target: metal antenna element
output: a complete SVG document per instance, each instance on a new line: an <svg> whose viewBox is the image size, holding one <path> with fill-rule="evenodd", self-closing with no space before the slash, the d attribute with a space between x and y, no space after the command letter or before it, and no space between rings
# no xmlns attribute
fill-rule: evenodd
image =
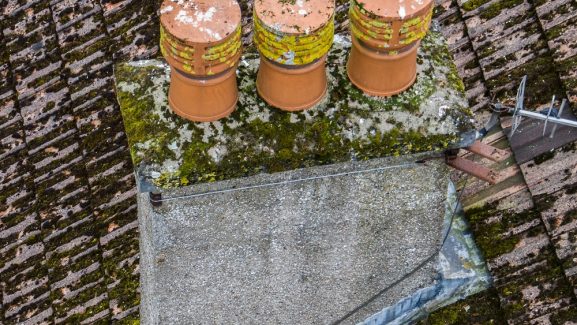
<svg viewBox="0 0 577 325"><path fill-rule="evenodd" d="M551 111L553 110L555 101L555 95L554 95L551 102L550 107L547 113L547 117L544 124L543 131L543 138L545 135L547 127L547 123L549 122L549 119L551 115ZM557 117L559 117L558 115Z"/></svg>
<svg viewBox="0 0 577 325"><path fill-rule="evenodd" d="M563 99L561 106L561 107L558 113L557 118L561 118L564 108L566 107L568 102L567 99ZM550 137L551 139L555 137L554 136L559 124L555 124L551 133ZM544 132L545 134L545 129Z"/></svg>
<svg viewBox="0 0 577 325"><path fill-rule="evenodd" d="M524 109L524 96L527 77L528 76L524 76L518 89L516 99L516 104L515 108L513 112L513 123L511 129L510 137L512 137L516 131L520 124L523 116L519 113Z"/></svg>

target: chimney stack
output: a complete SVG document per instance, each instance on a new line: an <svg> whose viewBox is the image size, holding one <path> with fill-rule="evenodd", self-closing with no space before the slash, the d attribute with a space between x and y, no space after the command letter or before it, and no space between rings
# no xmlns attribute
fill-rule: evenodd
<svg viewBox="0 0 577 325"><path fill-rule="evenodd" d="M327 85L325 66L326 56L332 45L334 33L334 1L320 0L259 0L254 2L254 42L261 56L261 61L257 79L257 87L259 95L272 106L288 111L298 111L308 109L320 101L326 93Z"/></svg>
<svg viewBox="0 0 577 325"><path fill-rule="evenodd" d="M399 93L407 89L416 81L416 57L420 41L426 34L429 28L432 16L433 0L410 0L390 1L368 0L351 0L349 14L352 37L352 48L348 63L348 74L350 81L370 96L391 96Z"/></svg>
<svg viewBox="0 0 577 325"><path fill-rule="evenodd" d="M168 96L170 108L179 115L190 120L200 122L214 121L229 115L234 111L238 97L236 78L236 68L242 52L241 31L241 10L236 0L191 0L185 1L165 0L160 8L161 38L160 46L162 54L171 67L171 82Z"/></svg>

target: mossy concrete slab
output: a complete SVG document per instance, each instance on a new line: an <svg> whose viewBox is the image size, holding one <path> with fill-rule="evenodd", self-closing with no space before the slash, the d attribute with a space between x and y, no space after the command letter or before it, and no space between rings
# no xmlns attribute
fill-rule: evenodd
<svg viewBox="0 0 577 325"><path fill-rule="evenodd" d="M257 96L255 83L259 62L258 54L248 47L243 55L237 72L240 96L237 110L229 117L216 122L206 123L188 122L171 112L166 102L169 83L169 67L164 61L156 60L125 63L116 66L115 72L118 97L134 163L141 178L161 189L175 188L194 184L334 163L426 152L437 153L461 141L461 135L472 130L471 116L460 80L442 35L432 31L423 41L418 56L418 75L416 83L408 91L388 99L366 96L350 83L346 75L346 63L351 43L347 36L335 35L335 43L328 56L327 71L329 86L327 96L315 107L302 113L287 113L271 107Z"/></svg>

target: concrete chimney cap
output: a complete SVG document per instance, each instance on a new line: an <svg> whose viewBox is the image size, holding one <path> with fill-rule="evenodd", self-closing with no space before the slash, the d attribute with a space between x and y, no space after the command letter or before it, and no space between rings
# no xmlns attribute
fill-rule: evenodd
<svg viewBox="0 0 577 325"><path fill-rule="evenodd" d="M191 45L211 43L212 44L224 42L238 27L241 21L241 10L237 0L164 0L160 9L160 17L161 23L168 33L182 41Z"/></svg>
<svg viewBox="0 0 577 325"><path fill-rule="evenodd" d="M422 15L423 11L428 9L434 1L432 0L358 0L354 0L358 6L362 8L363 10L384 20L406 20Z"/></svg>
<svg viewBox="0 0 577 325"><path fill-rule="evenodd" d="M335 4L334 0L256 0L254 4L254 12L263 23L267 27L280 34L289 35L300 35L312 33L326 26L333 17L335 9Z"/></svg>

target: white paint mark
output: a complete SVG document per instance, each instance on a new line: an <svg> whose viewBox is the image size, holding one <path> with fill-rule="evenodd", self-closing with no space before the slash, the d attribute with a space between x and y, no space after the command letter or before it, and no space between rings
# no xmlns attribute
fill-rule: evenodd
<svg viewBox="0 0 577 325"><path fill-rule="evenodd" d="M165 7L160 10L160 14L164 14L170 12L174 10L174 7L169 5Z"/></svg>
<svg viewBox="0 0 577 325"><path fill-rule="evenodd" d="M187 11L181 9L175 18L175 20L185 24L191 24L195 23L194 19L188 15Z"/></svg>
<svg viewBox="0 0 577 325"><path fill-rule="evenodd" d="M217 11L215 7L211 7L205 12L200 11L200 10L195 12L196 21L199 22L213 21L212 20L213 16L216 11Z"/></svg>
<svg viewBox="0 0 577 325"><path fill-rule="evenodd" d="M406 15L405 7L404 6L400 6L399 11L399 16L401 19L405 19L404 18Z"/></svg>

